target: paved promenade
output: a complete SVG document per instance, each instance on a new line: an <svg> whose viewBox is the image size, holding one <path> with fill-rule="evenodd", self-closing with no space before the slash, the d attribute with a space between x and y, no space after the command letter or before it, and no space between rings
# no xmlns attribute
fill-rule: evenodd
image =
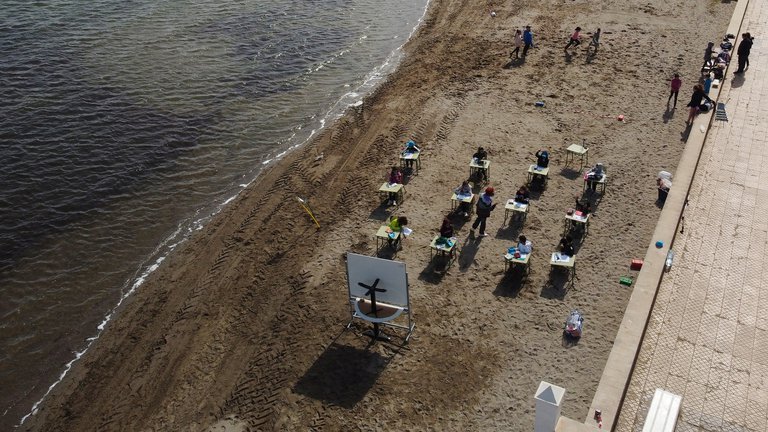
<svg viewBox="0 0 768 432"><path fill-rule="evenodd" d="M768 0L750 0L740 32L749 32L756 37L750 57L750 67L743 76L733 75L737 65L735 55L719 99L727 104L729 122L713 121L692 186L683 226L684 232L678 235L673 246L676 256L672 270L663 278L616 427L619 432L641 430L654 390L660 387L684 397L677 431L768 431L768 110Z"/></svg>

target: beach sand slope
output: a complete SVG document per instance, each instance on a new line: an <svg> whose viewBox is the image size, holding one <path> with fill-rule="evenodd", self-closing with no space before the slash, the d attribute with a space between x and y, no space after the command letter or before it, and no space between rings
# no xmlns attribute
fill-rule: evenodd
<svg viewBox="0 0 768 432"><path fill-rule="evenodd" d="M630 273L629 260L643 255L657 218L655 175L661 169L673 171L685 140L685 105L708 39L716 40L725 29L733 7L726 2L693 0L517 1L434 0L424 24L406 47L407 55L398 71L358 108L351 110L310 144L285 157L154 272L69 375L21 429L50 431L127 430L533 430L533 395L541 379L567 388L563 414L581 420L588 409L631 291L617 280ZM348 316L344 253L374 254L374 232L388 215L375 193L403 143L412 138L422 147L423 168L407 185L407 197L396 213L409 216L413 233L396 257L407 264L416 330L408 345L370 344L360 323L343 332ZM488 149L498 207L489 219L488 238L471 236L468 223L455 219L463 253L445 274L435 271L427 246L450 207L450 192L467 177L469 157L479 145ZM565 148L584 139L590 148L590 162L604 162L610 178L605 197L590 196L596 208L586 239L577 238L578 270L574 286L566 291L561 275L550 278L549 257L562 233L564 214L583 189L579 167L564 168ZM547 188L535 191L525 226L503 224L503 203L524 180L536 149L548 147L554 156ZM504 274L502 255L521 232L534 243L530 277L523 283L515 273ZM532 24L537 44L524 62L509 62L513 28ZM567 54L562 49L577 24L587 33L601 27L604 33L598 54L587 55L586 43ZM562 325L570 310L578 307L585 317L584 336L575 346L563 342ZM668 80L679 71L685 83L676 111L666 110ZM298 205L296 195L308 197L323 228L318 230Z"/></svg>

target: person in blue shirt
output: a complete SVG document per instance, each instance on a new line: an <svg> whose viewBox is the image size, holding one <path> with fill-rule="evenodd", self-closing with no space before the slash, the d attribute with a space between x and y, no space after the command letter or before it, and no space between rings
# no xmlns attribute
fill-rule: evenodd
<svg viewBox="0 0 768 432"><path fill-rule="evenodd" d="M522 53L522 57L526 57L527 52L529 48L534 47L533 34L530 26L526 26L524 31L523 34L523 39L524 45Z"/></svg>
<svg viewBox="0 0 768 432"><path fill-rule="evenodd" d="M413 140L409 140L406 144L404 148L401 153L404 156L411 154L418 153L420 152L420 149ZM412 159L405 159L405 164L406 168L413 169L414 160Z"/></svg>

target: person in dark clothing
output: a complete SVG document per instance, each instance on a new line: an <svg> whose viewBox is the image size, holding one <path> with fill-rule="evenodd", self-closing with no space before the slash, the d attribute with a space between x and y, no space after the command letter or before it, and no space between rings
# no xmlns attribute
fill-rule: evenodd
<svg viewBox="0 0 768 432"><path fill-rule="evenodd" d="M515 195L514 201L521 204L529 204L530 198L530 193L528 189L525 185L521 185Z"/></svg>
<svg viewBox="0 0 768 432"><path fill-rule="evenodd" d="M742 40L739 44L737 49L738 61L738 69L733 73L738 74L743 73L748 66L749 63L748 58L750 53L754 38L751 37L750 33L742 33Z"/></svg>
<svg viewBox="0 0 768 432"><path fill-rule="evenodd" d="M474 153L472 157L476 160L479 165L488 159L488 155L486 150L482 147L479 147L476 153ZM488 175L487 168L482 168L478 170L478 171L481 178L486 181L488 180Z"/></svg>
<svg viewBox="0 0 768 432"><path fill-rule="evenodd" d="M548 167L549 159L549 155L548 151L544 149L539 149L541 150L537 151L535 155L537 159L537 166L544 168Z"/></svg>
<svg viewBox="0 0 768 432"><path fill-rule="evenodd" d="M573 243L573 239L569 234L561 239L558 247L560 252L564 255L571 257L575 254Z"/></svg>
<svg viewBox="0 0 768 432"><path fill-rule="evenodd" d="M534 47L533 34L530 26L526 26L523 35L523 39L524 45L522 53L522 57L526 57L529 48Z"/></svg>
<svg viewBox="0 0 768 432"><path fill-rule="evenodd" d="M445 217L440 228L440 236L445 238L449 238L453 237L454 233L454 231L453 227L449 218Z"/></svg>
<svg viewBox="0 0 768 432"><path fill-rule="evenodd" d="M706 94L702 85L700 84L696 84L693 89L694 90L689 103L687 105L689 108L689 116L687 120L686 119L686 124L692 124L695 117L699 111L699 106L701 105L702 101L706 99L714 105L714 101Z"/></svg>
<svg viewBox="0 0 768 432"><path fill-rule="evenodd" d="M480 231L479 236L482 237L488 236L485 232L486 226L486 220L490 215L497 205L491 201L495 191L493 187L488 187L478 201L476 208L477 217L472 226L473 231L479 227Z"/></svg>

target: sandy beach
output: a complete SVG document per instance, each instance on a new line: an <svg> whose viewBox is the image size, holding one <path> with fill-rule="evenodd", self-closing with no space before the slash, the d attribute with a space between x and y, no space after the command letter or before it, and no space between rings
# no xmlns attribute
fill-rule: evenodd
<svg viewBox="0 0 768 432"><path fill-rule="evenodd" d="M562 414L579 420L586 415L631 291L618 278L631 275L629 260L643 256L660 211L656 201L655 176L660 169L673 172L683 147L687 103L708 40L720 40L734 8L729 2L688 0L518 1L433 0L425 22L406 46L406 57L397 72L358 108L353 109L313 141L278 162L150 276L101 337L21 429L51 431L132 430L533 430L533 394L542 379L568 389ZM407 264L416 330L407 345L371 343L361 322L344 331L349 318L344 253L375 254L374 233L393 210L383 208L376 192L404 142L411 138L422 148L422 169L406 183L407 197L394 215L407 215L413 232L395 258ZM454 218L463 253L444 275L431 265L429 244L451 206L451 191L469 176L468 162L478 145L487 148L492 165L490 183L500 204L488 221L489 238L470 235L470 224ZM588 195L595 209L587 237L576 242L578 269L574 286L566 290L558 277L550 280L549 256L560 240L565 212L583 192L579 164L564 167L566 146L586 142L590 163L603 162L610 177L605 194ZM553 155L547 188L532 192L531 210L523 226L504 224L503 204L526 179L526 172L539 148L548 148ZM521 233L534 242L530 276L524 283L516 273L505 274L502 255ZM509 60L513 30L531 24L537 45L523 62ZM584 312L584 336L575 346L562 343L562 325L572 308ZM684 81L676 111L666 107L669 79L678 71ZM583 27L584 44L565 53L563 48L575 26ZM296 195L307 197L321 225L318 230L296 202ZM603 30L599 52L589 56L586 44L597 27Z"/></svg>

